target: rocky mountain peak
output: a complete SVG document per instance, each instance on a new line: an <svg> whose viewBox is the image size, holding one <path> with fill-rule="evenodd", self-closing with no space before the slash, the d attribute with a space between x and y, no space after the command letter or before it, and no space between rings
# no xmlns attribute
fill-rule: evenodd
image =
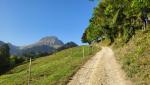
<svg viewBox="0 0 150 85"><path fill-rule="evenodd" d="M57 40L59 39L55 36L47 36L42 38L41 37L40 41L51 40Z"/></svg>
<svg viewBox="0 0 150 85"><path fill-rule="evenodd" d="M45 45L50 45L48 46L57 45L64 45L64 43L55 36L46 36L48 37L44 37L41 39L40 40L38 43L40 44L41 43Z"/></svg>

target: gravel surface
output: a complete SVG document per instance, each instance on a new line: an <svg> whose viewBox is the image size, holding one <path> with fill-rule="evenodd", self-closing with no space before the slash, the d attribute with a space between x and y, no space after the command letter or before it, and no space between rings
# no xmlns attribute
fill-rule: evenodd
<svg viewBox="0 0 150 85"><path fill-rule="evenodd" d="M67 84L70 85L132 85L130 81L126 79L125 74L122 70L120 66L117 62L114 55L113 50L112 52L111 48L107 47L103 47L101 51L99 52L93 57L88 61L87 62L74 76L71 81Z"/></svg>

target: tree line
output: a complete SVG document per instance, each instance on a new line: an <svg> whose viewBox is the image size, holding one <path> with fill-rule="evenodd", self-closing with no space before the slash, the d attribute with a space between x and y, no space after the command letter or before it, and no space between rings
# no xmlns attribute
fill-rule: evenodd
<svg viewBox="0 0 150 85"><path fill-rule="evenodd" d="M115 40L115 39L119 37L120 38L124 41L122 42L128 42L131 37L135 34L135 31L140 29L145 30L147 29L148 20L148 16L150 16L150 1L148 0L101 0L98 5L94 10L93 16L92 17L89 22L89 26L88 26L83 34L82 38L82 42L91 44L93 41L97 41L97 42L102 40L103 39L109 39L111 42L112 44Z"/></svg>
<svg viewBox="0 0 150 85"><path fill-rule="evenodd" d="M0 74L1 74L12 68L18 64L22 63L24 60L23 58L12 55L10 55L10 51L9 53L10 49L8 44L2 44L4 45L0 45Z"/></svg>

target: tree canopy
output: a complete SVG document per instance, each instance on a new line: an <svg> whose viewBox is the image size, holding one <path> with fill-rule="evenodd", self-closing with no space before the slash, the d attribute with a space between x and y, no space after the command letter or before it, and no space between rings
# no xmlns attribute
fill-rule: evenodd
<svg viewBox="0 0 150 85"><path fill-rule="evenodd" d="M147 27L148 15L150 12L150 1L148 0L101 0L98 5L94 10L93 16L92 17L89 22L89 26L88 26L83 34L82 38L82 42L86 43L90 43L89 44L94 41L98 41L98 39L103 39L101 38L110 39L112 43L113 42L117 37L121 37L123 40L123 41L127 42L135 33L135 31L141 29L145 30Z"/></svg>
<svg viewBox="0 0 150 85"><path fill-rule="evenodd" d="M7 44L3 44L5 45L0 46L0 72L4 69L6 68L3 68L9 64L9 55L10 57L9 50L9 46Z"/></svg>

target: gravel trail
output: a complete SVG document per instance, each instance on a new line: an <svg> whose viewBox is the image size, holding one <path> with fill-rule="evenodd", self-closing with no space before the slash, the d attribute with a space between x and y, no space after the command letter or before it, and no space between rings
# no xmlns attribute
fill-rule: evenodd
<svg viewBox="0 0 150 85"><path fill-rule="evenodd" d="M74 76L71 81L67 84L70 85L132 85L130 81L126 79L125 74L122 70L120 66L117 62L115 58L114 54L111 48L107 47L103 47L101 51L100 51L93 57L89 60L85 64Z"/></svg>

